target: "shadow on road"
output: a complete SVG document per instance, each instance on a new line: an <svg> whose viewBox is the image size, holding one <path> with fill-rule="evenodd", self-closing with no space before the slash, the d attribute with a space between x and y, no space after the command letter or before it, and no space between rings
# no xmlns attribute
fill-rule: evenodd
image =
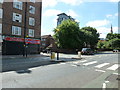
<svg viewBox="0 0 120 90"><path fill-rule="evenodd" d="M14 64L15 63L11 64L13 63L9 64L2 64L2 72L16 71L18 74L29 73L29 75L32 71L29 70L29 68L33 68L47 65L53 64L57 64L61 62L65 62L63 61L53 61L47 60L45 61L38 61L34 62L20 63L20 61L18 65L18 63Z"/></svg>
<svg viewBox="0 0 120 90"><path fill-rule="evenodd" d="M15 71L17 72L15 73L21 74L28 73L29 74L33 71L26 69L22 70Z"/></svg>

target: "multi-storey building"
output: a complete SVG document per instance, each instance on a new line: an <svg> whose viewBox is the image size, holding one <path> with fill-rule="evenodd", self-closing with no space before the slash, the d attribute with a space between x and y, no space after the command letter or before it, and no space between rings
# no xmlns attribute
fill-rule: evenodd
<svg viewBox="0 0 120 90"><path fill-rule="evenodd" d="M2 48L2 54L23 54L27 53L30 54L35 53L39 53L40 51L40 46L41 28L41 15L42 5L42 1L40 0L36 2L34 1L36 0L30 0L26 2L21 2L24 0L14 0L11 2L3 2L2 7L3 11L2 26L2 35L3 39Z"/></svg>
<svg viewBox="0 0 120 90"><path fill-rule="evenodd" d="M0 1L0 55L2 51L2 17L3 13L2 4L4 2Z"/></svg>
<svg viewBox="0 0 120 90"><path fill-rule="evenodd" d="M68 14L62 13L57 15L58 17L57 22L57 26L62 23L63 20L68 20L69 19L73 21L75 21L75 19L70 16L66 15Z"/></svg>

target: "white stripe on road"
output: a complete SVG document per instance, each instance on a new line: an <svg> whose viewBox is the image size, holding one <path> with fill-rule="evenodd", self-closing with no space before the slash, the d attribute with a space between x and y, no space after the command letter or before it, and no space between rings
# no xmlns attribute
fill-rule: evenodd
<svg viewBox="0 0 120 90"><path fill-rule="evenodd" d="M85 60L81 61L75 61L72 63L76 64L86 62L88 60Z"/></svg>
<svg viewBox="0 0 120 90"><path fill-rule="evenodd" d="M110 70L114 70L114 71L119 68L120 65L118 64L114 64L114 65L106 69Z"/></svg>
<svg viewBox="0 0 120 90"><path fill-rule="evenodd" d="M104 64L100 64L94 67L99 68L100 68L110 64L111 63L102 63Z"/></svg>
<svg viewBox="0 0 120 90"><path fill-rule="evenodd" d="M88 60L82 60L84 61L79 61L82 62L86 62Z"/></svg>
<svg viewBox="0 0 120 90"><path fill-rule="evenodd" d="M91 61L93 62L84 63L83 65L87 66L93 64L97 63L97 61Z"/></svg>
<svg viewBox="0 0 120 90"><path fill-rule="evenodd" d="M95 71L101 72L105 72L107 71L101 70L96 69Z"/></svg>

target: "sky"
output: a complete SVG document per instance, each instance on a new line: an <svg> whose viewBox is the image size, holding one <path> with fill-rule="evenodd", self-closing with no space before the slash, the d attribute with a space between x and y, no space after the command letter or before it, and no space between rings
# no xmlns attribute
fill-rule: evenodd
<svg viewBox="0 0 120 90"><path fill-rule="evenodd" d="M57 15L61 13L66 13L68 15L72 16L76 21L80 22L79 24L80 28L84 27L89 26L96 28L98 33L100 33L100 38L105 38L108 32L109 34L111 30L111 25L112 23L113 31L114 33L118 33L118 2L119 0L86 0L41 0L43 1L42 6L42 20L41 35L46 35L50 34L52 35L54 34L53 29L57 27Z"/></svg>

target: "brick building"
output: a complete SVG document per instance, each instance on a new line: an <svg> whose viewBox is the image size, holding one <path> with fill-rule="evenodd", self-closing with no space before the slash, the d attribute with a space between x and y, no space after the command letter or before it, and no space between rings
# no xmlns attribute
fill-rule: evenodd
<svg viewBox="0 0 120 90"><path fill-rule="evenodd" d="M2 48L2 54L20 54L24 54L25 52L25 50L28 54L39 53L40 51L40 46L41 28L41 19L42 1L40 0L39 2L35 2L35 0L31 0L28 2L23 2L20 0L14 0L11 2L3 2L2 5L3 14L2 21L2 35L3 39Z"/></svg>
<svg viewBox="0 0 120 90"><path fill-rule="evenodd" d="M48 49L50 49L54 51L58 48L57 47L55 43L55 39L50 35L44 35L42 36L41 37L41 50Z"/></svg>
<svg viewBox="0 0 120 90"><path fill-rule="evenodd" d="M2 6L2 1L0 1L0 55L2 51L2 11L3 13Z"/></svg>

